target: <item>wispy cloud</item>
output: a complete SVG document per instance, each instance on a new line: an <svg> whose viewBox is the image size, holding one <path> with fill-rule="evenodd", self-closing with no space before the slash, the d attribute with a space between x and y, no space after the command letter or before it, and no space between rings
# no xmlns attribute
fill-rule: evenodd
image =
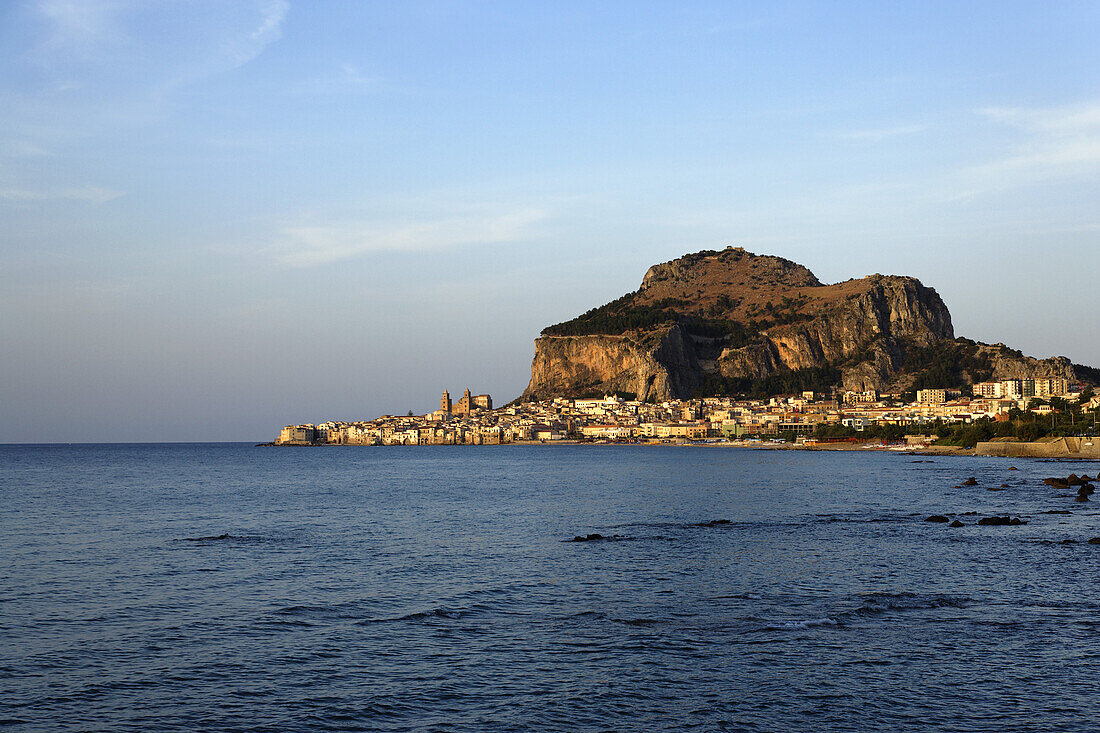
<svg viewBox="0 0 1100 733"><path fill-rule="evenodd" d="M260 55L267 46L282 37L282 26L290 7L289 3L284 0L267 0L259 5L260 16L259 23L252 31L229 42L225 49L227 56L235 66L243 65Z"/></svg>
<svg viewBox="0 0 1100 733"><path fill-rule="evenodd" d="M115 19L120 8L120 2L108 0L40 0L36 6L38 11L51 24L51 34L45 43L45 51L63 51L67 54L86 54L102 43L117 40L121 35Z"/></svg>
<svg viewBox="0 0 1100 733"><path fill-rule="evenodd" d="M509 212L475 213L414 221L359 221L336 224L290 226L283 229L273 250L277 261L290 267L307 267L327 264L379 252L401 252L432 251L456 246L515 242L531 239L534 225L546 218L545 212L537 209L522 209Z"/></svg>
<svg viewBox="0 0 1100 733"><path fill-rule="evenodd" d="M915 134L924 131L926 126L918 124L888 127L838 132L833 135L840 139L858 141L880 141L885 139Z"/></svg>
<svg viewBox="0 0 1100 733"><path fill-rule="evenodd" d="M83 187L48 189L0 188L0 199L22 202L39 201L64 200L82 201L93 203L102 203L116 199L122 196L122 192L110 189L92 186Z"/></svg>
<svg viewBox="0 0 1100 733"><path fill-rule="evenodd" d="M953 198L960 199L1019 186L1100 174L1100 100L1084 104L1046 108L1024 108L1002 107L980 109L976 112L993 123L1017 129L1021 137L1002 157L965 169L961 174L967 185L962 193Z"/></svg>
<svg viewBox="0 0 1100 733"><path fill-rule="evenodd" d="M11 140L0 140L0 160L7 158L28 158L49 157L55 154L38 142L22 139L13 139Z"/></svg>
<svg viewBox="0 0 1100 733"><path fill-rule="evenodd" d="M1039 131L1055 134L1078 134L1086 130L1100 130L1100 101L1068 107L1040 108L987 107L978 110L979 114L992 120L1012 125L1032 131Z"/></svg>
<svg viewBox="0 0 1100 733"><path fill-rule="evenodd" d="M288 90L293 93L310 94L324 94L336 92L343 94L359 92L366 92L377 88L381 80L377 77L366 74L358 67L352 64L344 63L330 73L307 79L291 86Z"/></svg>

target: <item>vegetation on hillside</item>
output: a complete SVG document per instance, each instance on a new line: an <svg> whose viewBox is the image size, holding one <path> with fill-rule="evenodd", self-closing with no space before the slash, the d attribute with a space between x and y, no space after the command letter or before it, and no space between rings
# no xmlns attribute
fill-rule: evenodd
<svg viewBox="0 0 1100 733"><path fill-rule="evenodd" d="M970 382L975 383L990 380L993 375L993 366L988 357L980 354L980 346L976 342L963 338L958 338L953 341L945 341L926 347L907 345L902 370L914 374L915 379L911 389L948 388L958 387Z"/></svg>
<svg viewBox="0 0 1100 733"><path fill-rule="evenodd" d="M761 333L777 325L784 325L808 320L812 317L799 311L809 300L804 296L782 297L778 303L767 302L762 308L751 308L751 318L744 322L722 316L741 302L723 293L702 315L688 312L692 305L689 301L676 298L667 298L648 304L636 303L637 293L629 293L607 304L590 310L571 320L549 326L541 331L544 336L620 335L633 330L645 330L678 324L690 335L724 340L726 347L737 348L760 341Z"/></svg>
<svg viewBox="0 0 1100 733"><path fill-rule="evenodd" d="M677 324L689 335L721 340L724 347L737 348L760 341L760 334L775 323L768 320L751 320L745 323L730 319L692 315L684 312L689 303L680 299L668 298L649 304L635 304L636 293L630 293L603 306L592 309L573 319L544 328L541 334L549 336L618 335L634 330L645 330Z"/></svg>
<svg viewBox="0 0 1100 733"><path fill-rule="evenodd" d="M826 366L782 371L764 378L735 378L712 375L705 380L696 391L694 398L720 396L741 396L753 399L763 399L782 394L798 394L804 391L824 392L830 389L841 380L841 371L827 364Z"/></svg>

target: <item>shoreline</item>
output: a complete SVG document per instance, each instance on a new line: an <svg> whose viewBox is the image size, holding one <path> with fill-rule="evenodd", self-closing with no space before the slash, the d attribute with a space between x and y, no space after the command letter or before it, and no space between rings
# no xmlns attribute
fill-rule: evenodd
<svg viewBox="0 0 1100 733"><path fill-rule="evenodd" d="M886 452L913 455L941 456L948 455L977 455L974 450L955 446L916 446L892 445L869 441L865 443L821 443L809 445L782 443L738 441L713 442L693 441L594 441L565 439L550 441L513 441L505 443L473 444L438 444L381 446L360 444L321 443L313 444L260 442L253 447L304 448L364 448L387 447L405 448L460 447L555 446L589 446L593 447L616 446L703 448L715 448L761 450L792 450L812 452L842 452L865 451Z"/></svg>

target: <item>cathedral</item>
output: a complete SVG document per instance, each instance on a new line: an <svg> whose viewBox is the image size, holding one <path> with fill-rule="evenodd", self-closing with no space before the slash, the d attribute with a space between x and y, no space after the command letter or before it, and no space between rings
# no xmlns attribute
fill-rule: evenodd
<svg viewBox="0 0 1100 733"><path fill-rule="evenodd" d="M472 396L468 387L457 404L453 405L449 392L445 389L442 394L440 405L440 410L445 413L458 416L467 416L477 410L492 410L492 401L491 396L487 394Z"/></svg>

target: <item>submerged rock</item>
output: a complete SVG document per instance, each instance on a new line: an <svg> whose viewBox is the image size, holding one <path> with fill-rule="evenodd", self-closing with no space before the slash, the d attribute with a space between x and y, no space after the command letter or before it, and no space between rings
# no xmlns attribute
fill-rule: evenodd
<svg viewBox="0 0 1100 733"><path fill-rule="evenodd" d="M1089 544L1100 544L1100 537L1092 537L1094 538L1090 538L1087 542Z"/></svg>
<svg viewBox="0 0 1100 733"><path fill-rule="evenodd" d="M569 542L580 542L597 541L607 539L604 535L597 533L591 533L583 536L577 535Z"/></svg>
<svg viewBox="0 0 1100 733"><path fill-rule="evenodd" d="M185 538L185 541L199 542L212 541L218 541L231 539L231 534L226 533L216 536L205 536L201 537Z"/></svg>
<svg viewBox="0 0 1100 733"><path fill-rule="evenodd" d="M731 524L731 520L727 519L718 519L699 523L693 525L699 527L713 527L718 526L727 525Z"/></svg>
<svg viewBox="0 0 1100 733"><path fill-rule="evenodd" d="M946 523L950 520L947 516L941 515L932 515L928 517L923 521L929 522L938 523Z"/></svg>

